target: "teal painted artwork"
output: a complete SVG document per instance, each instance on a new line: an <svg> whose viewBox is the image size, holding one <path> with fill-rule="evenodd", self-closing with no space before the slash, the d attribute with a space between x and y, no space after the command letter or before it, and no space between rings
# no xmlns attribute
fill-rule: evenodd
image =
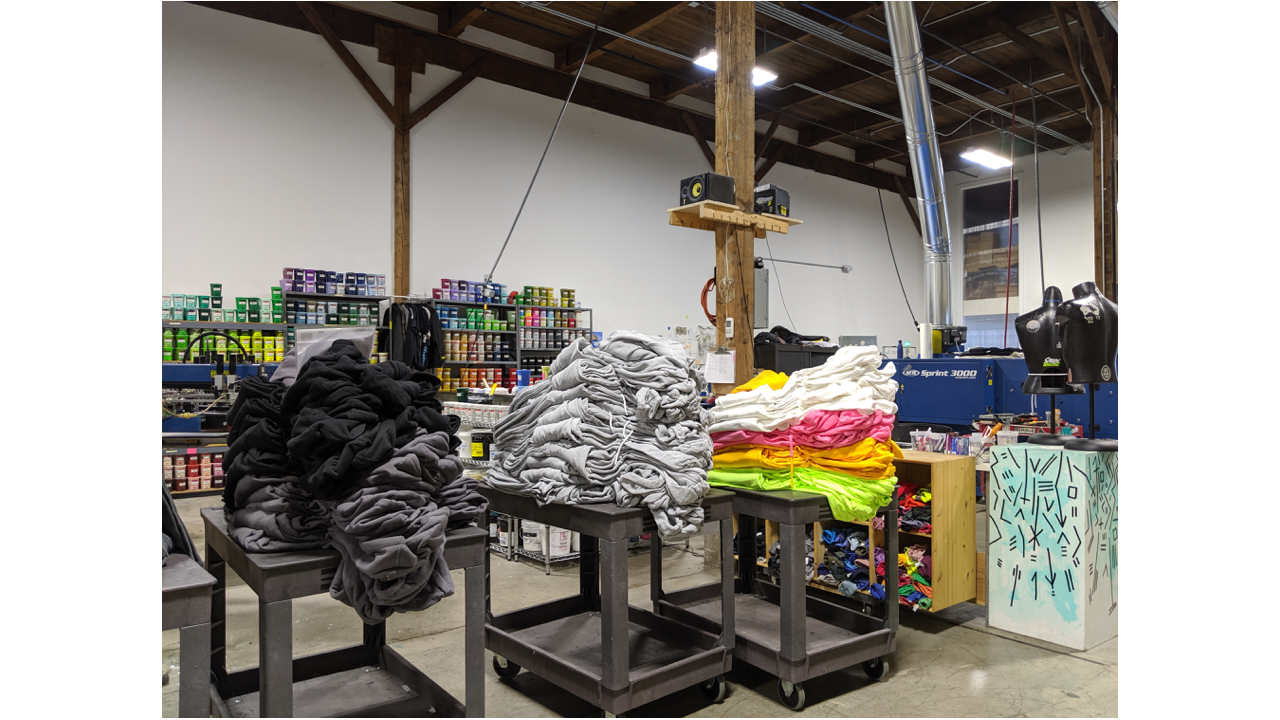
<svg viewBox="0 0 1280 720"><path fill-rule="evenodd" d="M1118 453L1065 450L1043 446L1015 445L993 448L988 499L987 600L990 626L1083 650L1117 633Z"/></svg>

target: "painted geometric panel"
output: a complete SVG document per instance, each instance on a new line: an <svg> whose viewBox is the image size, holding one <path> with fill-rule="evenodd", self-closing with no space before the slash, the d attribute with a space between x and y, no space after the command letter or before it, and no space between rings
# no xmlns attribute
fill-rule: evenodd
<svg viewBox="0 0 1280 720"><path fill-rule="evenodd" d="M997 446L992 452L988 513L988 609L990 626L1078 649L1087 649L1117 634L1117 544L1118 532L1117 454L1066 450L1043 446Z"/></svg>

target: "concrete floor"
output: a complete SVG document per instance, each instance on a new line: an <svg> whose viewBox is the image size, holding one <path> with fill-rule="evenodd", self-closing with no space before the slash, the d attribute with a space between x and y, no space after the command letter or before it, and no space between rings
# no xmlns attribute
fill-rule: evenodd
<svg viewBox="0 0 1280 720"><path fill-rule="evenodd" d="M986 627L983 607L966 602L933 615L903 614L896 652L889 659L890 669L882 682L872 683L857 669L839 671L805 683L808 704L798 715L817 717L957 717L1116 716L1118 712L1118 639L1113 639L1088 652L1077 652ZM453 573L459 593L424 612L393 616L388 622L388 642L455 697L464 697L464 677L459 659L463 640L463 573ZM695 688L687 690L634 710L636 717L772 717L792 715L776 699L776 680L751 666L739 665L729 674L730 694L720 705L709 704ZM488 717L599 717L599 710L525 671L510 682L500 682L486 664L486 701ZM523 561L511 562L495 557L492 564L493 609L497 613L577 593L577 564L561 565L546 577L541 567ZM299 655L360 643L362 625L350 609L324 594L294 601L294 650ZM255 595L228 569L228 669L233 671L257 665L257 605ZM704 568L700 538L693 539L690 549L671 547L664 549L664 586L673 590L718 580L718 570ZM163 632L162 668L171 678L161 693L164 717L177 715L178 630ZM630 598L633 605L648 607L648 556L635 554L630 561ZM177 506L198 547L204 548L198 508L216 503L216 498L178 499Z"/></svg>

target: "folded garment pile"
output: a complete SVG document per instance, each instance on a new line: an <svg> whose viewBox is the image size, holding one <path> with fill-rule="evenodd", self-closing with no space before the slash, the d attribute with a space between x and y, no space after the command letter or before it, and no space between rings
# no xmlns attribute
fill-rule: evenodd
<svg viewBox="0 0 1280 720"><path fill-rule="evenodd" d="M617 331L596 350L582 339L563 349L551 365L551 376L516 395L505 418L494 429L492 463L484 481L497 490L532 496L540 503L580 504L613 502L624 507L647 506L652 513L662 537L698 532L704 519L701 501L707 491L713 446L706 429L707 413L701 408L699 392L703 382L699 372L678 343L626 331Z"/></svg>
<svg viewBox="0 0 1280 720"><path fill-rule="evenodd" d="M931 569L931 557L924 545L916 544L906 548L897 558L899 581L898 591L900 604L910 607L914 611L921 609L927 610L932 606ZM874 554L877 573L883 577L886 557L883 549L877 547Z"/></svg>
<svg viewBox="0 0 1280 720"><path fill-rule="evenodd" d="M899 505L898 525L900 530L918 533L932 533L931 516L931 492L928 487L919 486L908 484L901 484L896 489ZM872 522L875 529L884 530L884 518L877 516Z"/></svg>
<svg viewBox="0 0 1280 720"><path fill-rule="evenodd" d="M770 549L766 565L765 574L771 577L775 583L780 582L781 570L780 554L781 550L780 540L775 542ZM814 580L816 572L814 561L814 541L812 537L807 537L805 545L805 583L810 582Z"/></svg>
<svg viewBox="0 0 1280 720"><path fill-rule="evenodd" d="M823 563L819 568L819 577L822 582L837 587L842 594L848 597L859 591L867 592L877 599L884 599L884 584L870 582L871 549L866 531L850 526L824 527L821 540L825 549Z"/></svg>
<svg viewBox="0 0 1280 720"><path fill-rule="evenodd" d="M836 520L866 522L891 500L896 480L893 461L904 456L891 437L897 405L893 402L897 389L892 362L881 369L879 354L874 347L842 347L822 365L788 375L766 371L719 399L711 412L710 432L715 446L714 467L707 479L712 485L763 490L796 489L827 495Z"/></svg>
<svg viewBox="0 0 1280 720"><path fill-rule="evenodd" d="M252 378L241 381L240 394L229 415L230 445L224 459L227 489L224 495L230 536L249 552L277 552L333 546L342 557L329 594L354 608L365 623L378 623L394 613L425 609L455 592L443 554L446 531L478 522L488 507L456 457L458 417L441 415L435 395L441 381L398 362L370 365L353 343L343 340L304 363L296 377L278 383Z"/></svg>

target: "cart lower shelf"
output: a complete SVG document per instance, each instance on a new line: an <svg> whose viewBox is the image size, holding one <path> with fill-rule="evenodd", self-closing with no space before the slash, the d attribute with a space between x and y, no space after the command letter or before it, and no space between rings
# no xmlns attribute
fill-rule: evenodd
<svg viewBox="0 0 1280 720"><path fill-rule="evenodd" d="M611 690L603 686L603 630L600 612L583 608L581 596L546 603L496 617L493 625L486 626L486 647L498 655L550 681L577 696L615 714L626 711L674 692L715 678L728 671L731 660L729 653L713 635L680 625L646 610L628 606L628 686L622 689Z"/></svg>
<svg viewBox="0 0 1280 720"><path fill-rule="evenodd" d="M762 598L750 595L738 595L735 599L735 631L737 636L775 652L781 649L779 629L781 622L781 607ZM812 655L853 641L863 636L846 628L833 625L812 617L806 617L807 653ZM721 603L718 598L684 606L685 609L717 625L721 616Z"/></svg>
<svg viewBox="0 0 1280 720"><path fill-rule="evenodd" d="M380 667L369 666L348 670L293 684L293 717L346 717L358 711L380 717L441 717L429 701L410 689L401 678ZM253 692L227 698L227 712L232 717L259 717L259 693Z"/></svg>
<svg viewBox="0 0 1280 720"><path fill-rule="evenodd" d="M511 633L516 638L547 653L552 653L567 663L585 672L599 677L602 661L600 612L584 612ZM666 667L699 653L701 649L672 636L662 636L648 628L629 622L629 658L630 680L635 682L656 668Z"/></svg>

